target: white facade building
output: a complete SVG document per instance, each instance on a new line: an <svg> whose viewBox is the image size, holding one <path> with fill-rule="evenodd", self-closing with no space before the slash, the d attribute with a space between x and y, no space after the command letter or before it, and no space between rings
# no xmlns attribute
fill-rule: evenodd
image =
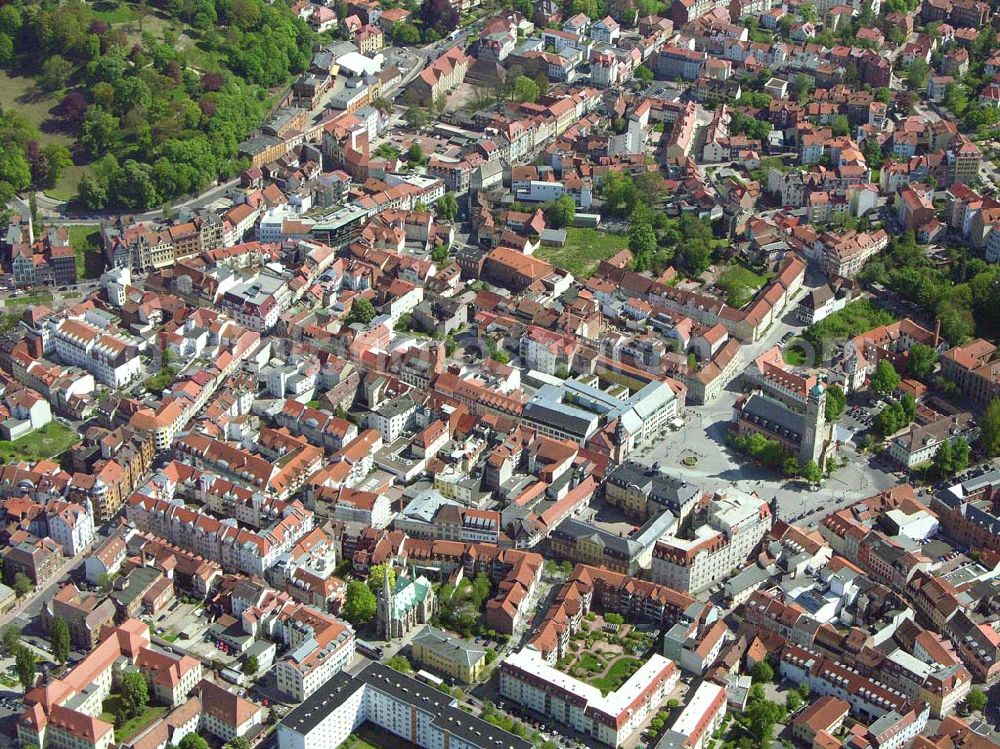
<svg viewBox="0 0 1000 749"><path fill-rule="evenodd" d="M499 749L531 749L531 742L519 738L459 709L456 700L429 686L375 662L355 676L342 672L334 676L282 721L278 728L278 749L329 749L341 745L358 727L367 722L423 749L479 749L484 746Z"/></svg>
<svg viewBox="0 0 1000 749"><path fill-rule="evenodd" d="M65 363L78 366L92 373L100 383L115 388L119 388L136 380L142 375L142 366L138 346L131 341L117 334L106 332L80 319L65 318L52 321L50 341L58 357Z"/></svg>
<svg viewBox="0 0 1000 749"><path fill-rule="evenodd" d="M615 692L603 695L600 689L580 681L548 664L537 650L528 647L508 656L501 666L500 692L503 696L587 735L603 744L616 748L628 742L646 720L655 713L672 692L680 676L674 662L655 653Z"/></svg>

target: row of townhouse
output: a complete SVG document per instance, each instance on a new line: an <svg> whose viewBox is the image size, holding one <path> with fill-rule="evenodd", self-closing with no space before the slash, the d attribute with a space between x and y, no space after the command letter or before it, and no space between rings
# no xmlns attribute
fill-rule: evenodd
<svg viewBox="0 0 1000 749"><path fill-rule="evenodd" d="M130 498L126 510L126 518L141 531L153 533L169 542L220 564L225 568L261 575L313 528L313 513L297 502L283 503L278 512L261 512L259 507L249 510L261 524L258 530L240 527L235 519L219 520L203 511L192 509L181 504L184 493L169 465ZM198 474L192 480L196 484L206 475Z"/></svg>

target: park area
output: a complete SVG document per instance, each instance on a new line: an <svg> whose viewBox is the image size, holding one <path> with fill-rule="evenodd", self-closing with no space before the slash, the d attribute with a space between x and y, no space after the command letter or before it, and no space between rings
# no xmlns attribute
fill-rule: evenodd
<svg viewBox="0 0 1000 749"><path fill-rule="evenodd" d="M55 457L66 451L79 441L79 435L72 429L56 421L52 421L40 429L12 442L0 440L0 461L7 463L23 460L34 462Z"/></svg>
<svg viewBox="0 0 1000 749"><path fill-rule="evenodd" d="M651 635L637 630L633 625L624 623L621 616L614 614L607 614L603 617L591 611L570 642L568 654L556 664L560 670L597 688L605 695L615 691L640 669L655 644L655 640Z"/></svg>
<svg viewBox="0 0 1000 749"><path fill-rule="evenodd" d="M62 123L57 114L60 92L46 92L39 88L34 79L28 75L11 75L7 72L0 70L0 110L17 112L39 128L39 142L41 146L56 144L64 146L72 152L74 148L75 138ZM55 184L46 190L46 194L58 200L69 200L76 192L77 184L82 176L90 170L88 166L73 164L63 170Z"/></svg>
<svg viewBox="0 0 1000 749"><path fill-rule="evenodd" d="M561 247L551 246L542 246L535 252L535 256L550 263L556 267L566 269L577 278L585 279L591 276L601 261L608 259L624 249L628 249L628 240L626 236L585 228L570 227L566 229L567 236L565 244Z"/></svg>

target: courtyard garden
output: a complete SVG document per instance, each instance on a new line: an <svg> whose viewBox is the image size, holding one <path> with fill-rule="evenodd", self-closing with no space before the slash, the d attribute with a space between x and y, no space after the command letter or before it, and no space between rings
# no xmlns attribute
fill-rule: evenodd
<svg viewBox="0 0 1000 749"><path fill-rule="evenodd" d="M656 644L656 636L639 630L633 625L625 623L620 615L609 613L601 616L591 611L569 643L569 653L556 664L560 670L601 690L603 694L614 692L639 670Z"/></svg>

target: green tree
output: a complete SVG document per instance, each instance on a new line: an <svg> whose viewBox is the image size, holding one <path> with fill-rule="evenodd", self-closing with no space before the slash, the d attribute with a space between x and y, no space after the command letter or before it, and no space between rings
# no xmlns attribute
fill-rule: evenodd
<svg viewBox="0 0 1000 749"><path fill-rule="evenodd" d="M490 595L492 587L489 578L482 572L478 572L473 581L472 600L477 609L481 609Z"/></svg>
<svg viewBox="0 0 1000 749"><path fill-rule="evenodd" d="M409 660L403 655L398 654L388 660L386 663L389 667L401 673L408 674L412 674L414 670Z"/></svg>
<svg viewBox="0 0 1000 749"><path fill-rule="evenodd" d="M968 443L964 438L958 438L952 442L948 441L943 443L934 458L934 468L939 476L948 476L963 472L968 467L971 449Z"/></svg>
<svg viewBox="0 0 1000 749"><path fill-rule="evenodd" d="M30 578L23 572L18 571L15 575L14 580L14 590L18 598L23 597L32 591L34 587Z"/></svg>
<svg viewBox="0 0 1000 749"><path fill-rule="evenodd" d="M259 671L259 661L257 656L251 653L244 662L242 669L245 675L253 676Z"/></svg>
<svg viewBox="0 0 1000 749"><path fill-rule="evenodd" d="M54 616L50 623L50 642L52 649L53 656L59 664L65 664L69 657L71 648L69 627L65 619L59 616Z"/></svg>
<svg viewBox="0 0 1000 749"><path fill-rule="evenodd" d="M917 343L910 349L907 364L907 373L911 376L920 380L924 380L931 374L938 359L938 355L937 350L925 344Z"/></svg>
<svg viewBox="0 0 1000 749"><path fill-rule="evenodd" d="M882 409L876 417L874 423L875 431L883 437L893 434L904 427L908 423L904 412L901 406L896 403L892 403Z"/></svg>
<svg viewBox="0 0 1000 749"><path fill-rule="evenodd" d="M15 59L15 54L14 43L10 35L7 33L0 32L0 68L6 68L12 65Z"/></svg>
<svg viewBox="0 0 1000 749"><path fill-rule="evenodd" d="M377 599L366 584L360 581L352 580L347 585L345 601L342 611L344 618L356 627L360 626L368 622L375 616L377 608Z"/></svg>
<svg viewBox="0 0 1000 749"><path fill-rule="evenodd" d="M826 397L825 416L828 421L836 421L841 417L846 406L846 397L842 387L836 384L828 386L826 393Z"/></svg>
<svg viewBox="0 0 1000 749"><path fill-rule="evenodd" d="M786 707L789 712L793 712L799 709L803 703L803 697L796 691L788 691L786 698Z"/></svg>
<svg viewBox="0 0 1000 749"><path fill-rule="evenodd" d="M366 325L374 319L377 313L371 301L364 297L359 297L353 302L350 310L345 320L346 324L360 323Z"/></svg>
<svg viewBox="0 0 1000 749"><path fill-rule="evenodd" d="M444 263L448 260L449 256L448 248L444 245L436 245L431 252L431 259L435 264L440 265Z"/></svg>
<svg viewBox="0 0 1000 749"><path fill-rule="evenodd" d="M407 150L407 159L410 164L417 165L421 165L425 163L425 157L422 148L418 142L413 141Z"/></svg>
<svg viewBox="0 0 1000 749"><path fill-rule="evenodd" d="M457 217L459 208L456 196L453 192L447 192L434 204L436 216L443 221L453 222Z"/></svg>
<svg viewBox="0 0 1000 749"><path fill-rule="evenodd" d="M399 45L418 45L420 42L420 34L416 26L410 23L402 22L396 22L392 28L392 37L394 42Z"/></svg>
<svg viewBox="0 0 1000 749"><path fill-rule="evenodd" d="M793 85L796 99L802 102L808 100L813 86L813 81L808 75L800 74L794 78Z"/></svg>
<svg viewBox="0 0 1000 749"><path fill-rule="evenodd" d="M33 687L37 670L37 660L34 654L29 648L19 643L14 650L15 670L22 688L27 691Z"/></svg>
<svg viewBox="0 0 1000 749"><path fill-rule="evenodd" d="M907 87L912 91L921 92L925 90L930 69L928 64L924 59L916 58L907 66Z"/></svg>
<svg viewBox="0 0 1000 749"><path fill-rule="evenodd" d="M980 434L979 438L980 446L987 456L992 457L1000 456L1000 398L996 398L991 401L986 410L980 425Z"/></svg>
<svg viewBox="0 0 1000 749"><path fill-rule="evenodd" d="M138 717L149 703L149 696L148 685L144 676L138 672L129 672L122 677L120 693L120 704L126 718Z"/></svg>
<svg viewBox="0 0 1000 749"><path fill-rule="evenodd" d="M66 86L73 71L73 64L60 55L56 54L47 58L43 64L38 80L41 87L47 91L55 91Z"/></svg>
<svg viewBox="0 0 1000 749"><path fill-rule="evenodd" d="M891 362L886 359L882 359L877 363L875 372L871 378L871 388L874 393L880 396L886 396L894 392L899 386L901 379Z"/></svg>
<svg viewBox="0 0 1000 749"><path fill-rule="evenodd" d="M224 745L222 749L250 749L250 742L245 736L236 736Z"/></svg>
<svg viewBox="0 0 1000 749"><path fill-rule="evenodd" d="M545 208L545 217L547 224L557 229L566 227L572 224L575 217L576 204L572 197L568 195L562 195Z"/></svg>
<svg viewBox="0 0 1000 749"><path fill-rule="evenodd" d="M121 137L121 128L117 117L99 107L92 106L88 109L83 121L81 135L81 144L88 155L94 158L99 158L107 153L116 151Z"/></svg>
<svg viewBox="0 0 1000 749"><path fill-rule="evenodd" d="M4 183L9 186L10 193L18 193L28 188L32 178L30 166L23 149L16 143L4 144L0 139L0 183ZM0 130L0 136L4 135Z"/></svg>
<svg viewBox="0 0 1000 749"><path fill-rule="evenodd" d="M78 183L77 194L77 201L83 206L90 209L99 210L103 209L107 206L108 198L106 186L93 176L89 175L84 175Z"/></svg>
<svg viewBox="0 0 1000 749"><path fill-rule="evenodd" d="M754 666L751 672L752 677L755 683L770 683L774 677L774 670L768 661L765 659L757 662Z"/></svg>
<svg viewBox="0 0 1000 749"><path fill-rule="evenodd" d="M188 733L179 743L179 749L209 749L209 746L206 740L196 733Z"/></svg>
<svg viewBox="0 0 1000 749"><path fill-rule="evenodd" d="M418 106L409 106L404 113L403 118L407 125L410 129L419 130L425 128L428 122L428 114L426 108Z"/></svg>
<svg viewBox="0 0 1000 749"><path fill-rule="evenodd" d="M832 132L835 137L844 136L850 134L850 124L848 118L843 115L837 115L832 118L830 125Z"/></svg>
<svg viewBox="0 0 1000 749"><path fill-rule="evenodd" d="M537 83L531 78L521 75L514 81L512 92L513 98L521 102L534 102L538 99L540 92Z"/></svg>
<svg viewBox="0 0 1000 749"><path fill-rule="evenodd" d="M640 65L634 72L634 76L636 80L645 85L649 84L653 81L654 75L651 69L644 65Z"/></svg>
<svg viewBox="0 0 1000 749"><path fill-rule="evenodd" d="M974 711L982 711L986 706L988 700L986 694L979 687L975 687L969 690L966 700L967 704L970 709Z"/></svg>
<svg viewBox="0 0 1000 749"><path fill-rule="evenodd" d="M632 224L629 230L629 249L633 256L633 265L635 270L641 272L649 269L652 265L653 259L657 249L657 238L651 225L646 222Z"/></svg>
<svg viewBox="0 0 1000 749"><path fill-rule="evenodd" d="M385 573L388 571L389 579L389 586L391 590L395 590L396 580L396 572L392 565L388 563L384 563L371 566L368 573L367 582L369 588L376 596L380 595L383 589Z"/></svg>
<svg viewBox="0 0 1000 749"><path fill-rule="evenodd" d="M768 749L772 742L774 725L785 719L785 709L778 704L765 699L758 699L750 702L744 713L748 720L747 727L750 734L756 741L756 746L762 749Z"/></svg>
<svg viewBox="0 0 1000 749"><path fill-rule="evenodd" d="M13 656L17 647L20 643L20 637L21 633L19 628L12 624L9 624L3 628L2 640L4 649L8 655Z"/></svg>
<svg viewBox="0 0 1000 749"><path fill-rule="evenodd" d="M811 484L818 484L822 477L822 472L815 460L809 460L800 467L799 471L802 477Z"/></svg>

